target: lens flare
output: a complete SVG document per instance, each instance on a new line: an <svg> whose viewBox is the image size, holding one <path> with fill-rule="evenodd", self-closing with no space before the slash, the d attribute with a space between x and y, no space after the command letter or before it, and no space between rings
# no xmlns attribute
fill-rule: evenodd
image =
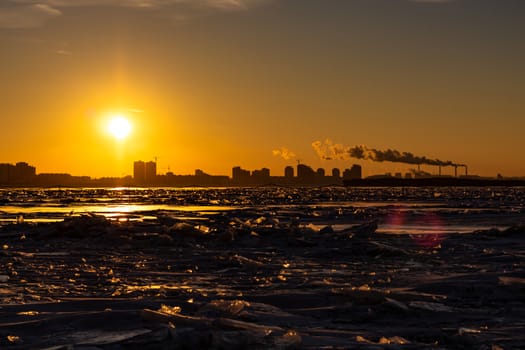
<svg viewBox="0 0 525 350"><path fill-rule="evenodd" d="M444 224L441 218L435 213L428 213L421 217L418 221L418 225L423 226L428 228L428 232L420 235L410 235L414 241L420 248L427 249L432 249L440 247L440 245L446 237L445 233L443 233L443 228Z"/></svg>

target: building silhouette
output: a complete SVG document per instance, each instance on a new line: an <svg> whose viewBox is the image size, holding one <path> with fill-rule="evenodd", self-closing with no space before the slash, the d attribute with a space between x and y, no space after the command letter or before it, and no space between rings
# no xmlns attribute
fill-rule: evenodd
<svg viewBox="0 0 525 350"><path fill-rule="evenodd" d="M10 167L13 165L9 164L7 164L3 163L5 164L0 164L0 183L7 183L9 182L10 174Z"/></svg>
<svg viewBox="0 0 525 350"><path fill-rule="evenodd" d="M11 184L23 184L28 182L33 181L36 175L36 168L32 166L25 162L19 162L14 165L5 163L0 165L0 183Z"/></svg>
<svg viewBox="0 0 525 350"><path fill-rule="evenodd" d="M286 166L284 170L285 178L293 178L294 176L294 168L291 166Z"/></svg>
<svg viewBox="0 0 525 350"><path fill-rule="evenodd" d="M239 166L237 166L232 168L232 182L237 185L246 185L250 184L251 176L250 171L243 169Z"/></svg>
<svg viewBox="0 0 525 350"><path fill-rule="evenodd" d="M349 169L345 169L345 171L343 173L343 179L346 180L361 179L362 177L362 169L360 165L355 164Z"/></svg>
<svg viewBox="0 0 525 350"><path fill-rule="evenodd" d="M308 180L312 180L314 179L316 174L312 168L311 167L304 164L298 164L297 167L297 176L299 180L307 181Z"/></svg>
<svg viewBox="0 0 525 350"><path fill-rule="evenodd" d="M133 173L133 177L134 181L138 184L142 184L145 183L145 163L142 161L135 161L134 164L133 169L134 169Z"/></svg>
<svg viewBox="0 0 525 350"><path fill-rule="evenodd" d="M133 178L134 182L138 185L155 184L157 175L156 162L150 161L152 162L135 161L133 167Z"/></svg>
<svg viewBox="0 0 525 350"><path fill-rule="evenodd" d="M19 180L21 181L25 181L32 178L36 175L36 168L32 166L25 162L17 162L14 168L14 178Z"/></svg>
<svg viewBox="0 0 525 350"><path fill-rule="evenodd" d="M252 171L252 177L261 178L269 178L270 176L270 170L267 168L263 168L259 170L256 170Z"/></svg>
<svg viewBox="0 0 525 350"><path fill-rule="evenodd" d="M133 163L133 176L115 177L106 177L95 179L85 176L75 176L65 173L44 173L36 174L36 168L24 162L19 162L15 164L0 164L0 186L9 187L27 186L32 187L116 187L130 186L151 187L181 187L206 186L210 187L243 186L263 186L267 185L290 186L312 186L343 185L343 180L340 176L339 169L332 169L331 175L326 175L325 169L321 168L314 170L309 166L304 164L298 164L296 169L292 166L285 167L283 176L272 176L268 168L257 169L252 171L244 169L239 166L233 167L231 177L211 175L198 168L193 175L175 175L172 171L161 175L157 174L157 163L153 161L147 162L139 160ZM361 166L354 165L351 169L345 170L345 176L351 178L361 178Z"/></svg>
<svg viewBox="0 0 525 350"><path fill-rule="evenodd" d="M156 162L151 161L145 163L145 179L147 183L150 183L156 179L157 173L157 167Z"/></svg>

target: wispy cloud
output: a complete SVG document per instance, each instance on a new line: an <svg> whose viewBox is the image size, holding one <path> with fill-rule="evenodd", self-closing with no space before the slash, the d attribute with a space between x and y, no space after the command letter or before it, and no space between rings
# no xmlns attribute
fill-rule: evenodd
<svg viewBox="0 0 525 350"><path fill-rule="evenodd" d="M4 8L0 8L0 27L9 28L25 28L38 27L50 19L61 15L62 13L60 10L44 3L39 3L37 4L29 4Z"/></svg>
<svg viewBox="0 0 525 350"><path fill-rule="evenodd" d="M131 8L139 10L161 10L171 18L183 20L201 13L206 13L212 10L219 11L226 11L245 10L250 8L255 5L266 2L271 0L11 0L7 6L0 4L0 27L7 28L31 28L41 26L51 19L62 15L65 8L78 7L120 7Z"/></svg>
<svg viewBox="0 0 525 350"><path fill-rule="evenodd" d="M72 51L71 51L64 49L60 49L54 52L57 54L62 55L69 56L73 54Z"/></svg>
<svg viewBox="0 0 525 350"><path fill-rule="evenodd" d="M265 0L11 0L12 3L25 4L45 4L54 7L76 7L99 6L111 6L134 7L140 8L163 7L172 5L191 4L195 6L204 6L229 9L234 8L246 8L257 3L263 2Z"/></svg>
<svg viewBox="0 0 525 350"><path fill-rule="evenodd" d="M440 4L456 2L456 0L410 0L411 2L422 3L436 4Z"/></svg>
<svg viewBox="0 0 525 350"><path fill-rule="evenodd" d="M250 9L257 5L273 1L285 1L283 0L11 0L7 2L0 0L0 28L31 28L41 26L50 20L63 14L64 9L75 7L117 7L130 8L138 10L160 10L165 17L178 21L184 21L214 11L237 11ZM456 2L460 0L398 0L424 4L442 4Z"/></svg>

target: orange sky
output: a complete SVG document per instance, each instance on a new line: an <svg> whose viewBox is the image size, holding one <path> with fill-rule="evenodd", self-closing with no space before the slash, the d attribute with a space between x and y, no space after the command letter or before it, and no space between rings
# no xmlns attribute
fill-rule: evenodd
<svg viewBox="0 0 525 350"><path fill-rule="evenodd" d="M281 175L285 165L295 165L299 160L316 168L349 167L354 163L362 164L365 175L388 172L406 172L412 165L354 160L321 161L310 144L327 139L350 146L363 144L376 149L395 149L430 158L469 164L469 173L488 175L524 176L525 122L525 44L525 3L520 0L476 0L437 1L383 0L251 0L163 1L143 0L115 1L13 0L0 3L0 96L1 114L0 162L28 161L40 172L65 172L96 177L130 175L134 159L151 160L158 156L159 170L188 175L198 168L212 174L229 174L236 164L248 169L269 167L274 175ZM119 143L104 130L109 115L125 114L133 124L133 133ZM286 161L271 152L284 146L296 155ZM425 169L437 173L434 166Z"/></svg>

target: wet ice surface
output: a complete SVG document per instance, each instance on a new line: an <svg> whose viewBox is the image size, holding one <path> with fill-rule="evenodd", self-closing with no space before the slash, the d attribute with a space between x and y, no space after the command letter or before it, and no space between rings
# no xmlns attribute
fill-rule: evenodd
<svg viewBox="0 0 525 350"><path fill-rule="evenodd" d="M146 348L283 349L354 348L372 349L423 348L503 349L524 347L525 281L524 265L525 205L524 189L429 189L262 188L256 189L112 190L20 190L0 192L1 241L0 264L0 347L41 348L56 346L93 349Z"/></svg>
<svg viewBox="0 0 525 350"><path fill-rule="evenodd" d="M16 222L21 219L27 222L57 222L67 217L90 213L99 214L111 219L132 220L155 219L159 213L175 214L188 219L233 211L259 211L261 215L270 214L289 220L297 218L329 224L353 224L358 220L379 220L379 232L397 233L454 232L470 232L477 229L490 228L505 228L523 218L525 203L525 188L353 188L328 187L324 188L231 188L139 189L127 188L105 189L36 189L0 190L0 225Z"/></svg>

